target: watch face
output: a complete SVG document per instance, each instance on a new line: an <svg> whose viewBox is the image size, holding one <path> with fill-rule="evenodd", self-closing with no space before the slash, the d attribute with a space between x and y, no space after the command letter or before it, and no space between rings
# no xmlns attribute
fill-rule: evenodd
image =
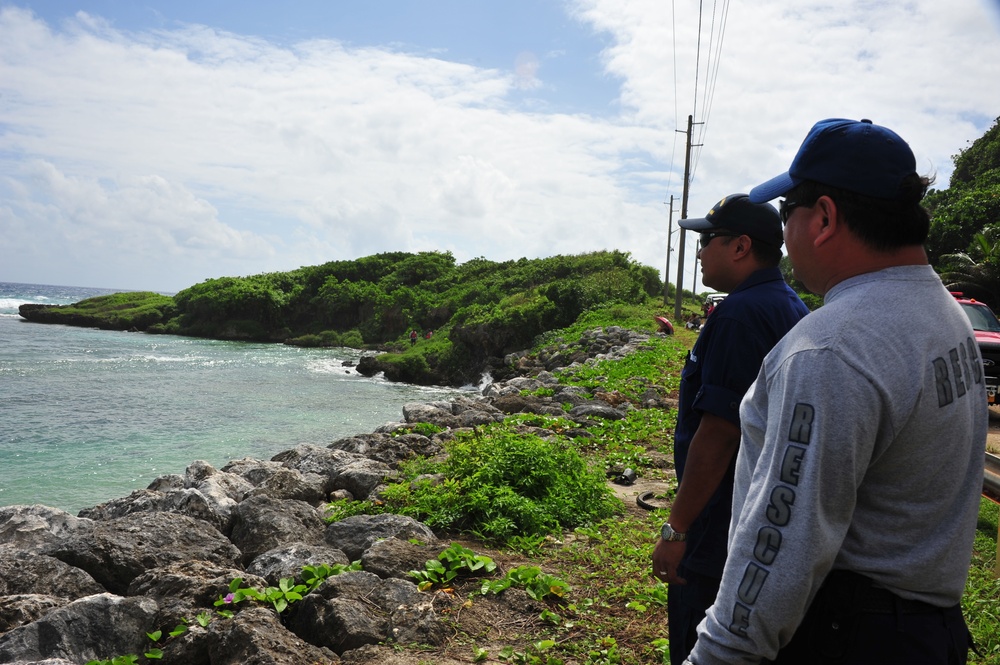
<svg viewBox="0 0 1000 665"><path fill-rule="evenodd" d="M679 534L666 522L661 529L661 538L666 541L683 541L685 538L685 534Z"/></svg>

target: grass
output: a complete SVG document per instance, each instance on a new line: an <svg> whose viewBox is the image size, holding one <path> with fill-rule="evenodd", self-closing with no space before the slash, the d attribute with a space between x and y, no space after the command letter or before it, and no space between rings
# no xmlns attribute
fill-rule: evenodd
<svg viewBox="0 0 1000 665"><path fill-rule="evenodd" d="M996 578L998 517L1000 506L984 498L981 502L972 562L962 603L964 612L978 650L982 655L973 654L969 662L981 665L1000 665L1000 579Z"/></svg>
<svg viewBox="0 0 1000 665"><path fill-rule="evenodd" d="M451 533L472 551L499 561L502 570L532 565L566 584L568 591L531 621L521 616L491 617L485 626L465 623L462 617L471 615L482 597L478 592L480 580L456 585L452 592L465 602L454 620L454 638L435 654L464 662L499 662L550 665L574 663L628 665L669 662L665 586L650 576L650 558L658 529L667 516L663 510L643 511L632 505L626 513L592 521L553 538L524 532L502 540L483 540L467 533ZM643 479L669 480L676 410L637 408L623 420L605 422L589 427L590 437L572 437L572 444L596 469L633 468ZM693 343L695 334L682 329L673 337L654 340L643 350L622 361L606 361L560 376L562 382L600 387L603 392L619 392L632 402L651 385L667 397L676 397L677 381L686 351ZM1000 582L994 577L997 548L997 526L1000 507L983 498L963 608L981 655L970 654L971 665L1000 665ZM653 331L652 309L615 307L590 313L573 328L548 335L538 341L539 345L559 343L599 326L621 325ZM526 427L539 436L563 437L568 428L564 419L520 415L509 418L490 435L504 437ZM414 647L399 647L431 663L435 658Z"/></svg>

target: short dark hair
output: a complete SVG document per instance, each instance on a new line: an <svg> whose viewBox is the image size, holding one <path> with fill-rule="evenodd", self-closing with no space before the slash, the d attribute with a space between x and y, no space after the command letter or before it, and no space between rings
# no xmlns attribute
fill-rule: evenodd
<svg viewBox="0 0 1000 665"><path fill-rule="evenodd" d="M880 199L806 180L786 193L785 198L804 206L812 206L821 196L829 196L836 204L838 210L849 229L871 248L880 251L892 251L905 246L925 244L930 226L930 215L920 203L928 188L933 182L933 178L913 174L904 179L900 187L900 193L896 200Z"/></svg>
<svg viewBox="0 0 1000 665"><path fill-rule="evenodd" d="M783 254L781 248L756 239L751 236L747 236L751 239L751 253L759 264L764 267L777 267L780 263ZM727 246L734 238L728 237L724 239Z"/></svg>

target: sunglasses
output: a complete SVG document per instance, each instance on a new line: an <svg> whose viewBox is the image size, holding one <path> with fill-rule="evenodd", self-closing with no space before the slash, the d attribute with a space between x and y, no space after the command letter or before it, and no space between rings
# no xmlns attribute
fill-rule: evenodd
<svg viewBox="0 0 1000 665"><path fill-rule="evenodd" d="M701 232L699 241L700 247L703 250L715 237L739 237L740 234L721 232Z"/></svg>
<svg viewBox="0 0 1000 665"><path fill-rule="evenodd" d="M784 199L779 202L779 214L782 224L785 225L793 211L797 208L807 206L803 203Z"/></svg>

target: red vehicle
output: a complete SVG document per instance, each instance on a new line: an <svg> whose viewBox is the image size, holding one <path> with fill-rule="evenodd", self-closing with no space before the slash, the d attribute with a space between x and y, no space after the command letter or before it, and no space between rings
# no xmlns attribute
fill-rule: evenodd
<svg viewBox="0 0 1000 665"><path fill-rule="evenodd" d="M997 404L997 394L1000 383L1000 322L994 313L986 304L964 296L962 292L952 292L958 301L972 325L983 362L989 405Z"/></svg>

